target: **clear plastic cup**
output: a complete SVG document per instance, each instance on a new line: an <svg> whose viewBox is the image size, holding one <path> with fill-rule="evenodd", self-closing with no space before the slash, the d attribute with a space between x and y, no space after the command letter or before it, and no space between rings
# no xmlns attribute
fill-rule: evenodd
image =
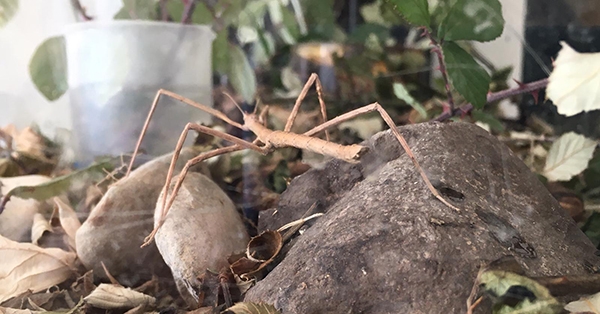
<svg viewBox="0 0 600 314"><path fill-rule="evenodd" d="M101 155L115 155L132 152L157 91L162 88L169 90L208 106L212 106L212 71L211 62L212 42L215 36L209 26L187 25L164 22L138 21L108 21L72 24L65 32L68 67L68 78L73 127L74 148L76 152L76 161L86 163ZM202 123L211 121L208 114L163 95L156 110L141 147L147 154L160 155L173 150L186 122Z"/></svg>

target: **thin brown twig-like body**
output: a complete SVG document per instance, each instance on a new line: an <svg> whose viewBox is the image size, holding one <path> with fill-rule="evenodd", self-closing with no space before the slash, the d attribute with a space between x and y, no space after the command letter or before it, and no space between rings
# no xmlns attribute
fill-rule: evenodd
<svg viewBox="0 0 600 314"><path fill-rule="evenodd" d="M235 151L246 149L250 149L263 154L268 154L276 148L285 147L293 147L309 150L349 162L357 162L368 148L360 145L342 145L318 138L312 136L329 128L365 113L377 111L381 116L414 164L426 185L433 195L445 205L458 211L459 209L445 200L433 186L404 138L397 129L391 117L377 102L354 110L327 121L303 134L298 134L287 131L276 131L266 128L263 113L258 116L254 113L244 113L244 125L233 122L222 113L216 110L196 103L182 96L163 90L159 90L138 141L132 160L132 164L152 115L161 95L166 95L203 110L232 125L241 129L253 132L257 137L255 141L251 143L226 133L215 130L208 127L192 123L186 125L179 139L173 155L163 190L163 198L160 207L161 213L153 231L145 240L143 246L148 245L162 225L190 168L194 165L208 158ZM233 143L234 145L203 153L192 159L188 160L180 173L173 189L169 194L169 191L176 163L188 132L193 130L211 135ZM286 124L285 130L291 129L295 117L299 109L304 93L296 103L292 112ZM306 84L319 83L317 75ZM321 98L323 119L326 120L324 104ZM305 85L304 90L309 90Z"/></svg>

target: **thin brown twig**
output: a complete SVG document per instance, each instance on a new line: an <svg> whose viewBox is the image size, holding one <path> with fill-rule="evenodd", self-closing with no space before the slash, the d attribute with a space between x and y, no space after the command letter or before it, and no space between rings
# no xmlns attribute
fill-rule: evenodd
<svg viewBox="0 0 600 314"><path fill-rule="evenodd" d="M490 103L504 99L514 96L531 92L539 90L545 88L548 84L548 77L540 80L525 84L519 86L514 88L488 94L486 103ZM468 103L458 108L451 112L445 112L440 115L432 120L430 121L436 121L440 122L448 119L459 114L465 113L469 113L474 108L472 104Z"/></svg>

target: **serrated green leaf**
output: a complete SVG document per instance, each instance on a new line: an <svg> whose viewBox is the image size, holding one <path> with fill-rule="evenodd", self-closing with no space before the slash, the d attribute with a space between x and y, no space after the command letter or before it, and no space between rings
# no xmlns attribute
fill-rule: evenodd
<svg viewBox="0 0 600 314"><path fill-rule="evenodd" d="M548 153L544 169L543 174L550 181L569 181L573 176L577 175L586 169L590 160L592 159L595 148L598 143L574 132L570 132L563 135L553 143Z"/></svg>
<svg viewBox="0 0 600 314"><path fill-rule="evenodd" d="M244 302L240 302L242 303L238 303L227 309L227 311L233 312L235 314L279 314L282 312L278 311L274 306L264 303Z"/></svg>
<svg viewBox="0 0 600 314"><path fill-rule="evenodd" d="M457 44L452 42L447 42L443 44L442 49L447 69L448 75L454 88L468 101L476 108L481 108L486 104L487 94L491 80L489 74L475 61L473 57Z"/></svg>
<svg viewBox="0 0 600 314"><path fill-rule="evenodd" d="M128 20L129 19L152 20L156 20L158 17L158 0L123 0L123 7L117 12L113 18L117 20L122 19Z"/></svg>
<svg viewBox="0 0 600 314"><path fill-rule="evenodd" d="M431 27L431 17L429 11L428 0L387 0L392 4L393 4L398 12L410 23L419 26Z"/></svg>
<svg viewBox="0 0 600 314"><path fill-rule="evenodd" d="M238 45L229 44L229 51L228 51L230 59L228 65L227 75L231 84L235 90L246 102L251 103L253 102L256 89L256 79L255 74L243 50Z"/></svg>
<svg viewBox="0 0 600 314"><path fill-rule="evenodd" d="M394 93L396 97L404 101L408 104L420 114L423 119L427 119L428 115L426 109L410 95L408 91L403 84L399 83L394 83L393 86Z"/></svg>
<svg viewBox="0 0 600 314"><path fill-rule="evenodd" d="M56 36L47 39L37 47L30 61L29 66L30 77L38 90L49 100L53 101L61 97L68 90L67 73L67 66L65 40L63 36Z"/></svg>
<svg viewBox="0 0 600 314"><path fill-rule="evenodd" d="M0 0L0 28L6 25L12 18L15 14L19 6L19 4L18 0Z"/></svg>
<svg viewBox="0 0 600 314"><path fill-rule="evenodd" d="M503 30L504 22L501 5L499 0L458 0L450 9L446 17L439 26L438 35L441 39L450 41L453 40L473 40L483 42L492 40L500 36Z"/></svg>

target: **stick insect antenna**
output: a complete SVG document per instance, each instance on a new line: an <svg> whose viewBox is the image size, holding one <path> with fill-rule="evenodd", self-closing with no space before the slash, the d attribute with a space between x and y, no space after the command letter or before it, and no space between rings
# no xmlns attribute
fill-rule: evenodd
<svg viewBox="0 0 600 314"><path fill-rule="evenodd" d="M223 92L223 94L229 98L234 104L242 114L244 117L246 114L243 110L239 105L235 99L229 94L227 92Z"/></svg>

